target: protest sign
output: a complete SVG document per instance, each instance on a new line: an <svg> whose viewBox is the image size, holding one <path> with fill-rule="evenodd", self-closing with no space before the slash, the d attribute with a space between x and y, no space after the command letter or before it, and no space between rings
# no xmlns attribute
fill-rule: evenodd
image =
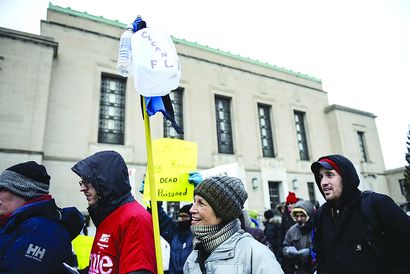
<svg viewBox="0 0 410 274"><path fill-rule="evenodd" d="M188 182L188 172L197 170L197 144L183 140L175 139L163 138L152 141L152 145L153 155L155 155L153 161L156 196L158 201L187 201L191 202L193 199L193 185ZM150 200L150 189L149 184L145 184L144 191L144 200ZM149 175L148 172L145 181L149 182Z"/></svg>

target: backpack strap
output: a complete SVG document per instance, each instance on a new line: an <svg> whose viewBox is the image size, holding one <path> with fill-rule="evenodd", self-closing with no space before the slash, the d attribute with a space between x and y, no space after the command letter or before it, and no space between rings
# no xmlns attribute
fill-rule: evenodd
<svg viewBox="0 0 410 274"><path fill-rule="evenodd" d="M380 262L383 262L383 258L381 252L381 238L384 233L381 226L380 222L375 210L373 201L374 191L367 190L362 192L360 197L361 207L361 212L363 216L367 223L367 230L368 228L367 237L367 241L376 254Z"/></svg>
<svg viewBox="0 0 410 274"><path fill-rule="evenodd" d="M361 192L361 210L364 216L364 217L371 228L372 231L378 233L376 232L381 232L381 226L379 220L377 216L374 208L373 201L374 192L369 190L368 190Z"/></svg>

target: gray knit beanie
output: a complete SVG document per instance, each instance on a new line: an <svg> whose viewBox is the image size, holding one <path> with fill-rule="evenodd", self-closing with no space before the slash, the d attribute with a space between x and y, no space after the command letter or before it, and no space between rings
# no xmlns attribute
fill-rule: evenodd
<svg viewBox="0 0 410 274"><path fill-rule="evenodd" d="M3 171L0 175L0 189L5 189L11 192L28 200L33 199L38 197L49 193L50 176L48 175L46 170L44 166L40 165L33 161L29 161L12 166Z"/></svg>
<svg viewBox="0 0 410 274"><path fill-rule="evenodd" d="M220 177L211 177L201 182L194 190L194 194L202 197L211 205L217 216L221 218L226 223L240 216L242 212L243 205L248 197L248 195L244 188L242 181L238 178L226 176Z"/></svg>

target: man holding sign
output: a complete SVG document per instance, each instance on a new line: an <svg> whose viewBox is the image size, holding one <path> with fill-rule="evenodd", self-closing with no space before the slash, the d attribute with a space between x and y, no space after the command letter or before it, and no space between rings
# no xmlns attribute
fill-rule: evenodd
<svg viewBox="0 0 410 274"><path fill-rule="evenodd" d="M192 202L193 198L193 192L194 186L188 182L188 173L191 171L196 170L197 164L197 144L182 140L176 139L162 138L153 141L152 144L153 153L155 156L153 164L155 177L156 195L158 201L181 201ZM150 200L150 191L149 184L146 184L144 188L144 200ZM149 183L149 174L147 171L145 181Z"/></svg>

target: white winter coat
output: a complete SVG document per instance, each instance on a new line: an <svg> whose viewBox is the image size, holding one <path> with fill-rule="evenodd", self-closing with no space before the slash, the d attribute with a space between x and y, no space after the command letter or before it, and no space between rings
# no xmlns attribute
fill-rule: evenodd
<svg viewBox="0 0 410 274"><path fill-rule="evenodd" d="M245 233L243 230L239 230L227 240L217 247L206 260L205 263L206 274L229 274L233 273L238 274L258 274L262 273L277 274L284 274L272 251L266 246L260 243L252 237L249 233ZM198 254L198 250L193 250L189 256L184 266L184 274L189 274L193 273L197 274L201 273L200 265L197 261Z"/></svg>

